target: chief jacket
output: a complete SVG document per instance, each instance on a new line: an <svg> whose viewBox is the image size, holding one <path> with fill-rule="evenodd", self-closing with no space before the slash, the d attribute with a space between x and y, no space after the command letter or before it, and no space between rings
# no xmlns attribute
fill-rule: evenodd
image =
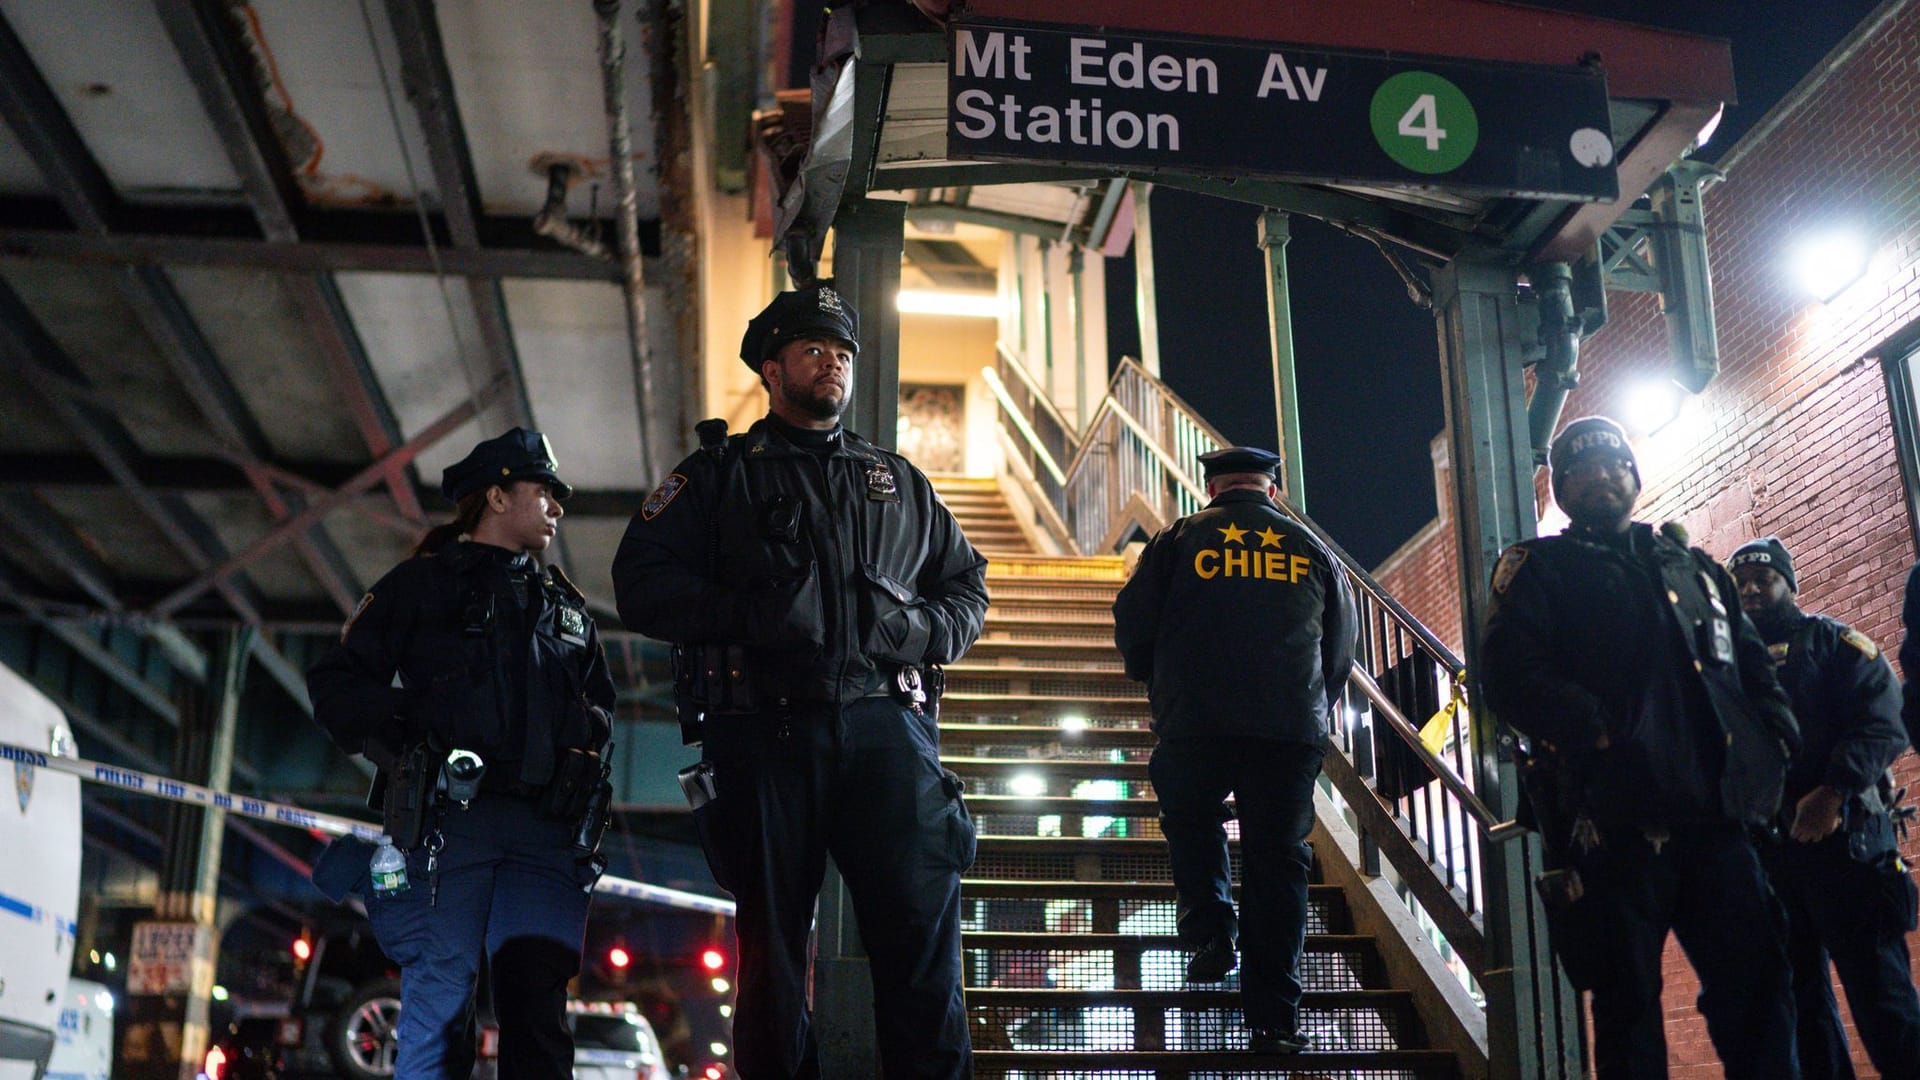
<svg viewBox="0 0 1920 1080"><path fill-rule="evenodd" d="M1344 569L1301 523L1283 513L1263 492L1237 488L1220 493L1205 509L1174 522L1149 542L1113 606L1116 642L1129 677L1148 684L1154 729L1162 740L1210 736L1250 736L1313 744L1325 741L1331 703L1338 698L1353 663L1358 619Z"/></svg>
<svg viewBox="0 0 1920 1080"><path fill-rule="evenodd" d="M1788 693L1804 744L1788 769L1782 807L1789 808L1814 788L1825 784L1841 790L1853 801L1873 793L1883 797L1872 801L1883 806L1886 793L1878 790L1891 764L1908 743L1901 719L1901 689L1888 662L1870 638L1827 616L1804 613L1761 633L1777 663L1776 674Z"/></svg>
<svg viewBox="0 0 1920 1080"><path fill-rule="evenodd" d="M583 596L555 569L544 570L527 555L484 544L456 540L435 553L407 559L373 585L343 629L339 641L307 674L316 720L346 753L398 751L424 736L440 749L476 750L489 767L482 785L489 790L537 790L551 781L557 755L567 749L603 750L616 696L603 651Z"/></svg>
<svg viewBox="0 0 1920 1080"><path fill-rule="evenodd" d="M962 656L980 634L986 609L985 560L970 544L923 474L906 460L843 428L824 455L794 444L772 418L764 418L717 449L697 451L677 465L632 518L612 567L619 613L628 629L675 644L744 644L751 679L763 702L845 703L874 692L901 666L950 663Z"/></svg>
<svg viewBox="0 0 1920 1080"><path fill-rule="evenodd" d="M1600 536L1574 528L1561 535L1520 542L1504 552L1495 570L1478 677L1484 698L1502 722L1530 737L1535 757L1560 767L1529 773L1529 793L1542 812L1588 816L1598 824L1664 826L1716 820L1763 821L1776 812L1789 755L1799 744L1797 726L1763 641L1740 609L1732 580L1718 563L1639 522L1621 536ZM1716 620L1724 620L1724 652L1714 644ZM1603 733L1611 745L1595 748ZM1551 788L1535 782L1552 776Z"/></svg>

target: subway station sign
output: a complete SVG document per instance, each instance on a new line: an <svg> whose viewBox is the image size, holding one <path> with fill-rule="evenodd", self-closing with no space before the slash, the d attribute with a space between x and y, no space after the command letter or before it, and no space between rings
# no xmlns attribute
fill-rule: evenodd
<svg viewBox="0 0 1920 1080"><path fill-rule="evenodd" d="M1599 70L1444 59L961 17L950 23L947 151L949 158L1137 168L1208 175L1449 188L1488 194L1604 201L1618 197L1605 77Z"/></svg>

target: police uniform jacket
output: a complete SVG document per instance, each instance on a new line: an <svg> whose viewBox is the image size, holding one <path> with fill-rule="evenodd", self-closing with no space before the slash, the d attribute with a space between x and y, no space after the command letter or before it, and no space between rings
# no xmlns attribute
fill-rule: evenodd
<svg viewBox="0 0 1920 1080"><path fill-rule="evenodd" d="M1667 825L1709 820L1762 821L1778 807L1788 754L1798 743L1797 728L1763 642L1740 608L1732 580L1712 558L1635 522L1624 537L1602 537L1578 531L1519 543L1504 552L1496 568L1481 655L1480 686L1499 719L1532 739L1535 751L1567 765L1554 792L1529 788L1537 804L1545 793L1561 812L1589 815L1597 822ZM1603 733L1610 747L1595 749Z"/></svg>
<svg viewBox="0 0 1920 1080"><path fill-rule="evenodd" d="M765 699L842 704L876 691L901 667L952 662L979 637L987 605L984 558L972 547L923 474L905 459L842 429L825 455L795 445L766 417L716 450L699 450L678 465L633 516L612 567L619 613L628 629L677 644L743 644L754 689Z"/></svg>
<svg viewBox="0 0 1920 1080"><path fill-rule="evenodd" d="M1316 744L1326 739L1330 701L1338 697L1353 663L1357 616L1344 570L1302 524L1281 512L1263 491L1231 490L1221 493L1205 509L1173 523L1148 543L1132 576L1114 603L1115 637L1128 677L1148 683L1154 729L1162 740L1209 736L1251 736Z"/></svg>
<svg viewBox="0 0 1920 1080"><path fill-rule="evenodd" d="M427 736L438 749L474 749L488 765L484 788L535 791L552 781L556 756L567 749L603 750L616 694L592 618L587 615L584 598L557 569L542 570L529 556L489 545L459 541L396 566L367 593L336 644L307 675L316 718L338 746L350 753L364 752L375 739L391 753Z"/></svg>
<svg viewBox="0 0 1920 1080"><path fill-rule="evenodd" d="M1901 720L1901 690L1886 659L1868 637L1827 616L1803 614L1775 632L1763 634L1776 661L1778 678L1789 695L1804 744L1788 770L1782 807L1789 807L1816 787L1826 784L1857 798L1876 788L1908 741Z"/></svg>

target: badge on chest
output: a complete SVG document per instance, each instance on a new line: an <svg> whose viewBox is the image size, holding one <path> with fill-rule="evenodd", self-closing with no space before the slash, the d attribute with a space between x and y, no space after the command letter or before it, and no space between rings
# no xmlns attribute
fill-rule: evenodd
<svg viewBox="0 0 1920 1080"><path fill-rule="evenodd" d="M867 496L870 501L899 502L900 498L897 488L896 478L889 464L883 461L870 461L864 466L867 492Z"/></svg>
<svg viewBox="0 0 1920 1080"><path fill-rule="evenodd" d="M579 609L562 605L556 612L556 626L562 639L574 645L585 645L587 630L585 613Z"/></svg>

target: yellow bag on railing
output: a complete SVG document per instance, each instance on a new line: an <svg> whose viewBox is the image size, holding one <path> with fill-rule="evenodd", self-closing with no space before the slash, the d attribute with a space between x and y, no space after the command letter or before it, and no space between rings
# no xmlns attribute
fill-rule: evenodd
<svg viewBox="0 0 1920 1080"><path fill-rule="evenodd" d="M1464 706L1463 693L1460 680L1456 679L1452 681L1450 701L1428 719L1419 731L1420 741L1435 757L1439 757L1451 737L1456 716Z"/></svg>

